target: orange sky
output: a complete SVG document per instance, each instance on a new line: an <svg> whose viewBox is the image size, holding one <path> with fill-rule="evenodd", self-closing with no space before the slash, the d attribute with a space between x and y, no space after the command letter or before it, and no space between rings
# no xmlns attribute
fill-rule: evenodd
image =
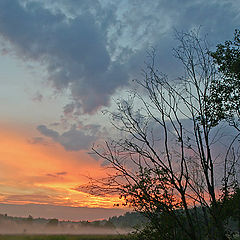
<svg viewBox="0 0 240 240"><path fill-rule="evenodd" d="M112 198L102 197L98 197L74 190L73 189L80 185L88 182L87 176L95 177L99 177L103 176L103 171L100 167L101 162L94 159L88 154L83 151L72 152L64 150L62 146L48 139L38 142L32 137L39 137L39 133L30 126L19 126L0 123L0 129L1 133L0 138L0 203L17 204L25 204L29 203L58 205L63 206L86 207L95 207L112 208L114 204L120 202L117 196Z"/></svg>

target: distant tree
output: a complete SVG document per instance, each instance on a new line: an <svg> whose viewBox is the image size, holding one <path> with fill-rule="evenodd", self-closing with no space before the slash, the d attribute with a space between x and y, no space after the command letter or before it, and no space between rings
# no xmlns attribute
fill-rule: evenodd
<svg viewBox="0 0 240 240"><path fill-rule="evenodd" d="M108 220L108 221L105 222L104 227L106 228L110 228L111 229L115 228L115 226L112 222Z"/></svg>
<svg viewBox="0 0 240 240"><path fill-rule="evenodd" d="M81 225L86 227L91 225L92 224L88 221L81 221Z"/></svg>
<svg viewBox="0 0 240 240"><path fill-rule="evenodd" d="M100 227L101 225L100 226L100 221L94 221L93 223L92 221L92 226L96 227Z"/></svg>
<svg viewBox="0 0 240 240"><path fill-rule="evenodd" d="M57 220L59 219L50 219L47 224L48 227L54 227L58 226L59 221Z"/></svg>
<svg viewBox="0 0 240 240"><path fill-rule="evenodd" d="M32 224L33 222L33 218L30 214L27 219L28 224Z"/></svg>
<svg viewBox="0 0 240 240"><path fill-rule="evenodd" d="M224 179L225 188L229 191L223 191L223 197L234 190L229 176L234 175L234 168L226 168L222 171L218 167L222 164L228 164L229 158L224 158L229 149L220 149L226 152L221 155L221 162L218 155L214 153L217 141L222 135L219 125L222 117L217 115L217 109L213 107L213 115L209 104L209 100L213 98L213 88L221 77L211 56L207 43L203 38L202 41L194 31L190 33L176 33L180 45L174 51L176 57L183 65L184 75L176 80L169 80L167 76L158 71L155 66L155 51L150 54L151 60L144 72L144 79L136 81L140 88L132 93L127 100L120 99L117 103L117 112L109 112L113 125L119 132L120 139L112 140L93 148L96 154L107 161L115 173L102 181L105 186L100 186L101 190L111 192L119 192L126 204L143 213L149 220L154 234L151 239L176 239L188 239L195 240L206 239L227 240L227 227L223 218L223 208L219 202L222 198L219 194L220 183L216 179ZM94 184L90 191L96 190L98 186ZM224 109L223 114L228 110Z"/></svg>

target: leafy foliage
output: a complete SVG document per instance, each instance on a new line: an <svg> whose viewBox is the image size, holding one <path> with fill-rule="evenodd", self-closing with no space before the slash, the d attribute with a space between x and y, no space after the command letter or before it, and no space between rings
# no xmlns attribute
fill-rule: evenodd
<svg viewBox="0 0 240 240"><path fill-rule="evenodd" d="M219 73L221 73L218 78L213 80L210 87L211 93L207 100L209 107L209 115L215 118L215 124L224 119L225 119L232 125L239 130L238 125L240 114L240 30L235 30L234 37L232 41L225 41L225 43L217 45L217 50L214 52L210 52L210 54L213 58L218 67Z"/></svg>

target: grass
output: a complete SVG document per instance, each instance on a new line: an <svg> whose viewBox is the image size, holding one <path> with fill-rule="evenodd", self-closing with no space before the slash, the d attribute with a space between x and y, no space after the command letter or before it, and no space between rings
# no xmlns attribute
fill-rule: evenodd
<svg viewBox="0 0 240 240"><path fill-rule="evenodd" d="M130 239L123 235L0 235L0 240L125 240Z"/></svg>

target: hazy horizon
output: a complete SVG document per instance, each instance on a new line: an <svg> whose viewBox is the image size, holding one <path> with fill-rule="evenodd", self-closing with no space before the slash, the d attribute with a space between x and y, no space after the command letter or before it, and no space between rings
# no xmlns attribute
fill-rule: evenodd
<svg viewBox="0 0 240 240"><path fill-rule="evenodd" d="M0 214L6 214L13 217L28 217L30 214L34 218L40 218L51 219L55 218L61 221L90 221L108 219L109 217L118 216L122 215L128 211L132 211L130 209L122 210L124 209L108 208L98 208L76 207L60 206L44 204L23 204L21 205L0 203Z"/></svg>

